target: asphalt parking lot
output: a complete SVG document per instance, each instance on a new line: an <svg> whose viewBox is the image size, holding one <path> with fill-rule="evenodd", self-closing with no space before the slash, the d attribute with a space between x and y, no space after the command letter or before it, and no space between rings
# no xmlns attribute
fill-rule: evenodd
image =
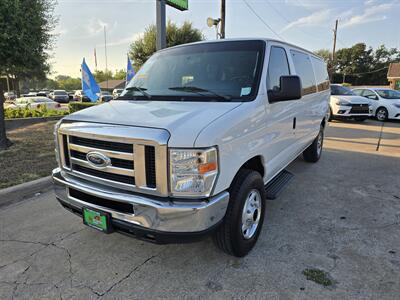
<svg viewBox="0 0 400 300"><path fill-rule="evenodd" d="M101 297L107 299L183 298L288 299L398 299L400 294L400 122L387 122L383 127L376 121L369 120L361 124L353 122L332 122L326 132L323 156L317 164L307 164L300 157L288 167L296 177L278 199L267 203L267 214L258 244L248 256L241 259L228 256L219 251L209 239L194 244L157 245L144 242L119 234L106 235L84 226L79 218L62 209L56 201L51 191L10 206L0 208L0 299L88 299ZM325 287L307 279L302 273L307 268L319 269L326 272L333 285Z"/></svg>

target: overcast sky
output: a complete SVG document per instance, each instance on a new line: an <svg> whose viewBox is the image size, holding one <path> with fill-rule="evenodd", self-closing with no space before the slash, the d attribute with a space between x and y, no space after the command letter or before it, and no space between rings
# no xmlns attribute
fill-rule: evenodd
<svg viewBox="0 0 400 300"><path fill-rule="evenodd" d="M332 47L334 20L339 19L338 48L348 47L359 41L374 47L384 44L388 47L400 47L400 0L385 1L381 0L227 0L227 13L226 38L249 37L266 37L282 39L310 50ZM58 36L52 59L53 75L69 75L78 77L82 58L85 57L90 68L94 70L94 48L97 49L98 69L105 69L103 26L107 27L108 51L108 69L113 70L126 68L126 54L129 48L129 44L143 32L145 27L155 22L155 0L58 0L56 12L60 19L56 31ZM215 38L215 30L206 26L207 17L219 17L219 0L189 0L189 11L181 12L173 8L167 7L167 18L180 24L187 20L193 22L194 26L202 31L208 40ZM267 25L261 22L260 17Z"/></svg>

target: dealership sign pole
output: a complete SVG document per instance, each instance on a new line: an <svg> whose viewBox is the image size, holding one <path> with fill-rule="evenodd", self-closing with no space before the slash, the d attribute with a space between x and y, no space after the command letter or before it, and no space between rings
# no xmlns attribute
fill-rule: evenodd
<svg viewBox="0 0 400 300"><path fill-rule="evenodd" d="M171 6L181 11L188 10L188 0L156 0L156 23L157 29L156 46L158 51L166 47L166 5Z"/></svg>

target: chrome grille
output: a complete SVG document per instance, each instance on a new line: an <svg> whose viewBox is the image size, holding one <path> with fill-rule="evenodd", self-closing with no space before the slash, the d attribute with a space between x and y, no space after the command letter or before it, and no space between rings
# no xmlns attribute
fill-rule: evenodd
<svg viewBox="0 0 400 300"><path fill-rule="evenodd" d="M58 131L58 143L61 160L61 167L68 173L98 183L128 190L164 196L168 196L167 177L167 141L170 135L161 129L142 128L77 122L62 124ZM98 165L87 158L88 153L99 155L107 159L107 165Z"/></svg>

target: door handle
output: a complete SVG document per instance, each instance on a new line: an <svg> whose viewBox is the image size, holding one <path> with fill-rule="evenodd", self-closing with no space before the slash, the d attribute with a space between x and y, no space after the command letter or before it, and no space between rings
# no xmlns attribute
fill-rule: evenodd
<svg viewBox="0 0 400 300"><path fill-rule="evenodd" d="M293 118L293 129L297 128L296 127L296 118L297 117Z"/></svg>

